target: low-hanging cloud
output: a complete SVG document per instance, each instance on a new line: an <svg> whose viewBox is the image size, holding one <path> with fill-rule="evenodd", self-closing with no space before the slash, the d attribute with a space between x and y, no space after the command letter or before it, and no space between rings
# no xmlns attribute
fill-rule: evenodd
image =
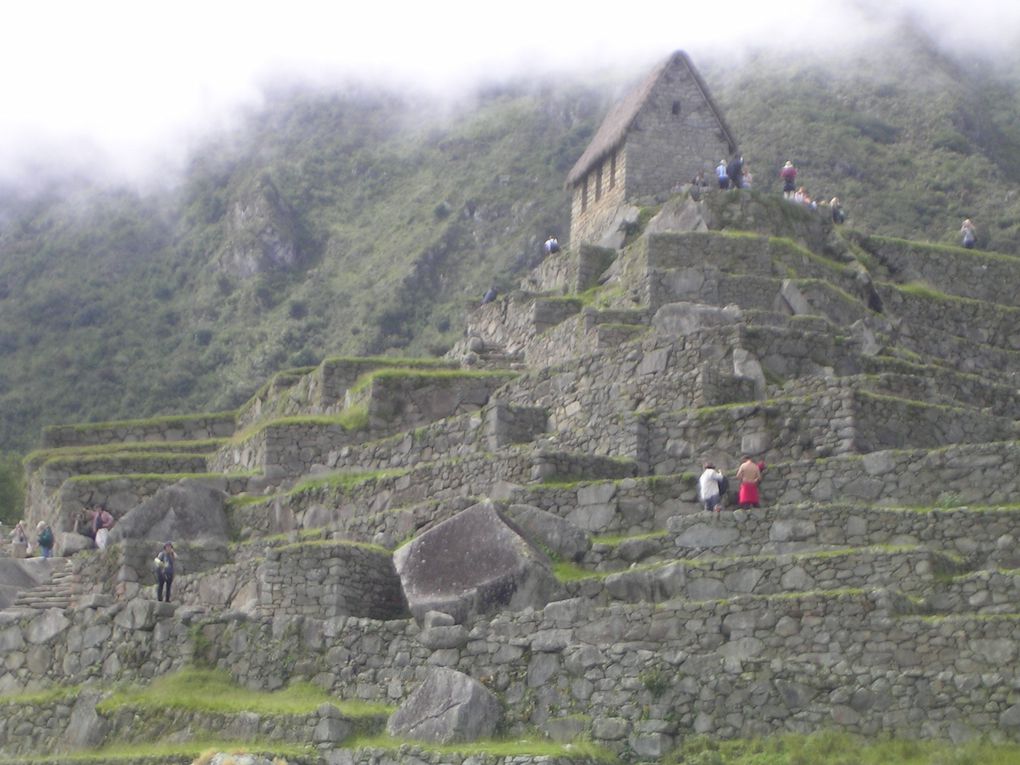
<svg viewBox="0 0 1020 765"><path fill-rule="evenodd" d="M145 182L175 172L195 142L213 130L229 129L240 108L259 105L266 83L283 80L328 84L350 78L438 95L462 92L479 82L523 75L636 70L680 47L696 56L740 58L742 51L765 47L789 51L792 57L819 57L837 45L868 45L906 15L951 51L995 57L1014 56L1020 42L1020 5L997 0L972 0L965 6L946 0L855 1L784 0L782 4L736 1L704 8L674 1L643 3L623 15L614 4L589 3L583 15L575 5L525 0L500 5L463 0L358 4L294 1L287 4L228 0L158 4L110 0L87 3L41 1L6 8L4 45L0 45L0 181L16 181L44 174L90 174L113 181Z"/></svg>

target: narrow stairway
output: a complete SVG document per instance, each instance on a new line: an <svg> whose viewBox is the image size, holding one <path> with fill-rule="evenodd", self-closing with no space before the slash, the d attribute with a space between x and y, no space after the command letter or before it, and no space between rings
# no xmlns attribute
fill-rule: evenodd
<svg viewBox="0 0 1020 765"><path fill-rule="evenodd" d="M64 609L73 606L82 591L80 576L75 572L70 559L63 559L62 564L56 561L49 581L43 583L19 593L11 608L44 610L54 608Z"/></svg>

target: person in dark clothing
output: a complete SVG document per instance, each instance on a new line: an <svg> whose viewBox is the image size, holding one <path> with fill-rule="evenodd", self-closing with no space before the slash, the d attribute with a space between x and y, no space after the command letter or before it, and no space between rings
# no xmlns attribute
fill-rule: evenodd
<svg viewBox="0 0 1020 765"><path fill-rule="evenodd" d="M741 189L743 184L743 160L741 156L734 156L727 166L727 175L729 179L729 184L731 189Z"/></svg>
<svg viewBox="0 0 1020 765"><path fill-rule="evenodd" d="M167 541L154 560L157 583L157 600L164 601L164 587L165 589L165 602L171 602L171 588L175 572L176 554L171 541Z"/></svg>
<svg viewBox="0 0 1020 765"><path fill-rule="evenodd" d="M482 305L492 302L496 299L498 293L495 286L491 286L485 293L481 302Z"/></svg>

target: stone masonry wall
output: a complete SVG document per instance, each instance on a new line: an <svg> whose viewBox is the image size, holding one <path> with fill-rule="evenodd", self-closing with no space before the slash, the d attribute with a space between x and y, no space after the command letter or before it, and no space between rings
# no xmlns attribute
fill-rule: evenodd
<svg viewBox="0 0 1020 765"><path fill-rule="evenodd" d="M564 249L547 257L522 280L521 289L531 292L556 292L562 294L574 294L582 292L597 285L599 277L616 257L616 250L598 247L588 244L582 244L569 250Z"/></svg>
<svg viewBox="0 0 1020 765"><path fill-rule="evenodd" d="M583 179L572 186L570 245L575 248L584 243L596 243L607 233L607 229L627 199L626 182L628 170L628 152L617 147L596 166L592 167Z"/></svg>
<svg viewBox="0 0 1020 765"><path fill-rule="evenodd" d="M719 123L718 117L706 99L707 95L685 65L668 65L661 77L645 99L626 140L626 193L628 201L651 197L660 203L678 183L687 183L701 169L712 182L711 170L720 159L728 159L736 147L731 146Z"/></svg>
<svg viewBox="0 0 1020 765"><path fill-rule="evenodd" d="M174 417L154 418L150 420L99 423L92 425L58 425L45 428L43 434L43 448L82 446L143 441L188 441L227 437L235 431L235 412L224 413Z"/></svg>
<svg viewBox="0 0 1020 765"><path fill-rule="evenodd" d="M859 734L949 738L959 733L989 731L1014 740L1020 735L1020 709L1012 692L1018 677L1007 669L1016 658L1020 621L1013 617L916 618L909 615L910 603L880 591L869 593L848 592L842 595L802 595L598 607L580 600L558 601L541 610L476 621L443 648L428 649L413 620L377 621L354 617L245 619L228 616L192 624L150 600L65 614L55 610L1 621L0 638L7 660L0 676L0 692L48 683L150 678L197 660L228 670L245 686L275 690L293 677L307 677L337 696L394 702L404 698L423 678L429 666L448 666L485 680L506 701L511 727L546 724L563 715L578 715L595 740L619 751L626 747L654 756L691 732L710 732L721 737L832 727Z"/></svg>
<svg viewBox="0 0 1020 765"><path fill-rule="evenodd" d="M389 551L349 542L323 542L272 548L267 551L266 560L258 569L259 614L265 616L289 614L313 616L319 618L345 615L381 619L406 618L409 613Z"/></svg>
<svg viewBox="0 0 1020 765"><path fill-rule="evenodd" d="M1002 305L1013 305L1020 286L1017 281L1020 270L1020 259L999 253L984 252L953 247L928 246L913 242L854 234L854 239L883 265L891 276L904 283L921 281L944 293Z"/></svg>

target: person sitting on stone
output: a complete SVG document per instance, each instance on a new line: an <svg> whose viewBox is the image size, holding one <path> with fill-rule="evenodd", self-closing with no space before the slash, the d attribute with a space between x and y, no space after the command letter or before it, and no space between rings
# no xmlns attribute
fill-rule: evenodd
<svg viewBox="0 0 1020 765"><path fill-rule="evenodd" d="M560 250L560 246L556 237L551 235L544 244L544 249L546 254L552 254L557 252Z"/></svg>
<svg viewBox="0 0 1020 765"><path fill-rule="evenodd" d="M105 505L99 505L92 510L91 519L91 526L97 549L103 549L107 546L109 531L114 525L115 521L112 515L106 510Z"/></svg>
<svg viewBox="0 0 1020 765"><path fill-rule="evenodd" d="M488 303L492 302L496 299L497 295L497 290L494 285L487 290L482 299L481 304L484 305Z"/></svg>

